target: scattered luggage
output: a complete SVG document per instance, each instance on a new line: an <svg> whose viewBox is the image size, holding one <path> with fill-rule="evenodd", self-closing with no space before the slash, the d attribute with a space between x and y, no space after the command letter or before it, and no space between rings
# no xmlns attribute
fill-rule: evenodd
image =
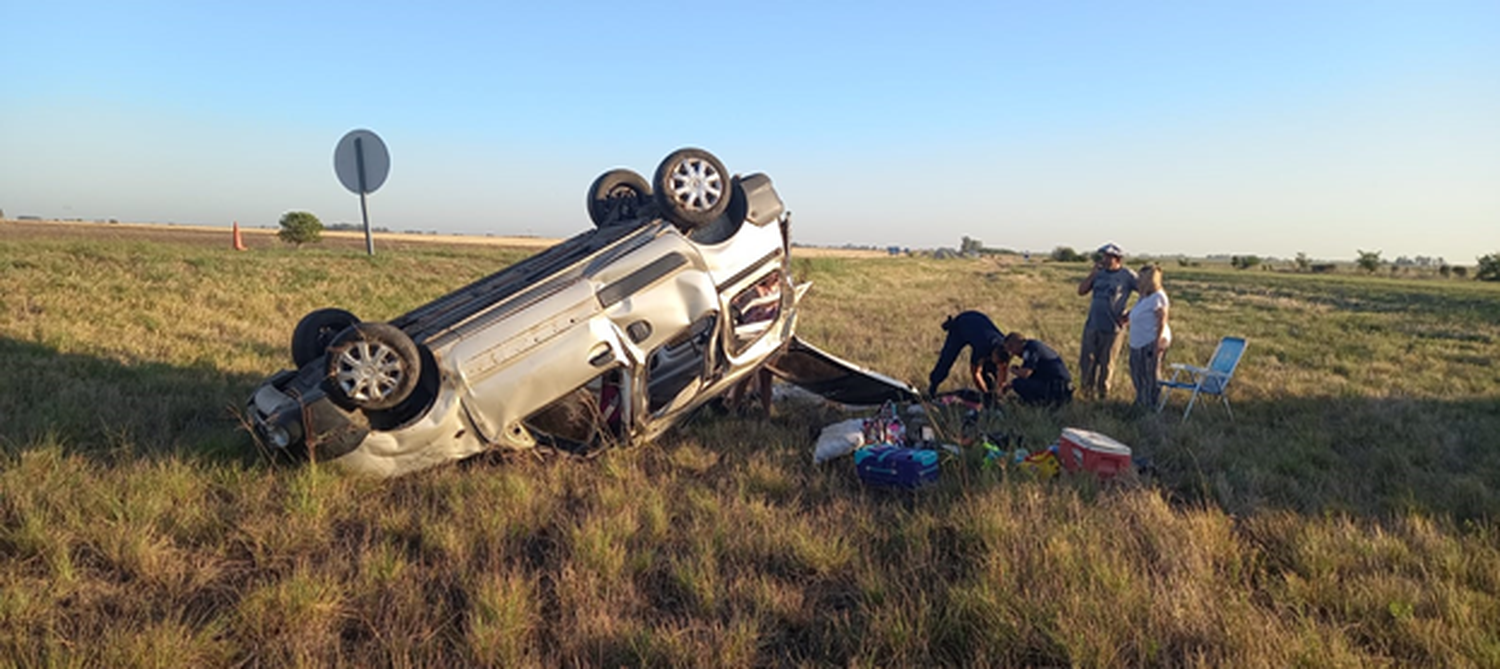
<svg viewBox="0 0 1500 669"><path fill-rule="evenodd" d="M856 468L861 481L869 485L915 489L936 481L939 473L939 459L936 451L924 449L915 449L889 445L875 445L858 449L855 453Z"/></svg>
<svg viewBox="0 0 1500 669"><path fill-rule="evenodd" d="M821 432L816 444L813 463L817 464L849 454L864 444L863 430L865 421L859 417L827 425Z"/></svg>
<svg viewBox="0 0 1500 669"><path fill-rule="evenodd" d="M863 439L865 444L887 444L900 446L905 445L906 437L906 432L904 424L900 418L894 403L887 401L882 406L875 416L865 420L863 424Z"/></svg>
<svg viewBox="0 0 1500 669"><path fill-rule="evenodd" d="M1020 460L1019 467L1022 471L1028 471L1041 479L1050 479L1059 474L1061 467L1056 453L1051 448L1027 455Z"/></svg>
<svg viewBox="0 0 1500 669"><path fill-rule="evenodd" d="M864 485L916 489L938 480L943 449L951 453L950 464L974 463L981 469L999 470L1010 469L1044 481L1066 472L1089 472L1104 480L1150 468L1149 461L1132 459L1131 448L1108 436L1082 428L1065 428L1055 443L1031 453L1024 446L1024 436L1007 428L996 429L991 421L999 415L969 408L966 403L955 396L951 404L905 406L906 422L897 404L887 401L872 417L851 419L827 426L819 437L814 459L818 463L853 452L857 475ZM982 449L982 453L968 460L962 447L943 443L950 438L962 445Z"/></svg>

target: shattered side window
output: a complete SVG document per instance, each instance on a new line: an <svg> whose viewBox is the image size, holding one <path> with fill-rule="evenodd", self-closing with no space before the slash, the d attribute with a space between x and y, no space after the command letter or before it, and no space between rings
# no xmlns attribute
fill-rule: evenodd
<svg viewBox="0 0 1500 669"><path fill-rule="evenodd" d="M733 321L736 348L740 349L757 339L767 331L780 314L782 299L782 274L779 268L770 272L735 296L730 302Z"/></svg>

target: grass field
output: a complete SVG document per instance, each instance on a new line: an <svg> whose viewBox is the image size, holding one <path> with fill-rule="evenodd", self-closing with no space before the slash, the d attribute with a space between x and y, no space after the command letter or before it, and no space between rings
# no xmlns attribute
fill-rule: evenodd
<svg viewBox="0 0 1500 669"><path fill-rule="evenodd" d="M908 495L862 488L848 460L811 465L816 429L844 416L832 407L782 404L773 418L700 415L656 444L588 460L499 453L393 481L368 481L319 467L277 465L259 458L232 412L265 376L290 364L286 344L298 317L315 308L337 304L373 321L394 316L525 255L525 250L417 243L369 259L353 248L259 248L244 254L184 237L10 235L0 227L0 666L1185 666L1500 666L1500 286L1473 282L1301 275L1167 267L1177 341L1167 360L1202 364L1221 335L1240 334L1251 342L1234 391L1235 421L1208 405L1183 424L1177 415L1137 416L1126 404L1128 379L1116 378L1116 403L1076 403L1058 413L1008 409L1005 425L1045 444L1065 425L1113 434L1158 466L1152 478L1104 486L1082 476L1048 480L951 461L937 487ZM1074 292L1084 266L961 260L802 258L795 269L813 282L800 332L831 351L899 378L923 379L936 354L942 315L973 307L1054 345L1072 363L1087 302Z"/></svg>

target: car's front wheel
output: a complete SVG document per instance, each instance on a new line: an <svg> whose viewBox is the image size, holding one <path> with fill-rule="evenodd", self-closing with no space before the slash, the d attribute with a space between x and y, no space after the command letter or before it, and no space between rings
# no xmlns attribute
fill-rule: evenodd
<svg viewBox="0 0 1500 669"><path fill-rule="evenodd" d="M690 230L711 222L725 211L731 197L731 178L721 161L710 152L694 148L684 148L670 154L658 166L653 181L655 200L665 216L684 230Z"/></svg>
<svg viewBox="0 0 1500 669"><path fill-rule="evenodd" d="M421 372L421 357L414 342L400 329L385 323L360 323L342 331L327 349L327 379L330 396L340 404L368 411L385 410L396 406L408 397L416 386Z"/></svg>

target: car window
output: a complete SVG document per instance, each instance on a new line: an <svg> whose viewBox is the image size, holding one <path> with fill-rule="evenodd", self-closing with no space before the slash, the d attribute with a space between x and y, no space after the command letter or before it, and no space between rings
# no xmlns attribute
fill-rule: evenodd
<svg viewBox="0 0 1500 669"><path fill-rule="evenodd" d="M782 299L782 274L780 269L773 269L737 294L730 301L734 338L734 348L736 353L765 334L780 314Z"/></svg>

